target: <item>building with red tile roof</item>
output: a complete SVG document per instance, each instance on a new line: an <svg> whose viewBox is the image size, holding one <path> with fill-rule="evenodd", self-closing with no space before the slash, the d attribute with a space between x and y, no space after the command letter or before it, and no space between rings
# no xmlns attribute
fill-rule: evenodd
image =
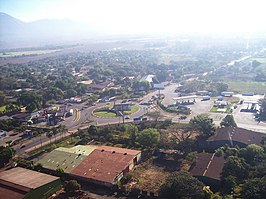
<svg viewBox="0 0 266 199"><path fill-rule="evenodd" d="M205 141L200 142L200 148L213 150L223 146L227 144L228 145L232 147L237 145L240 147L245 147L250 144L254 144L261 145L262 140L266 135L262 133L257 132L241 128L235 127L225 127L223 128L217 128L216 133Z"/></svg>
<svg viewBox="0 0 266 199"><path fill-rule="evenodd" d="M128 153L122 149L114 150L116 149L110 150L103 150L95 149L89 156L70 173L77 176L82 176L86 181L86 179L97 184L101 184L107 186L111 186L115 184L127 173L132 169L137 162L137 156L132 154Z"/></svg>
<svg viewBox="0 0 266 199"><path fill-rule="evenodd" d="M221 174L224 166L225 160L226 159L222 156L219 157L214 154L216 153L198 153L196 159L196 163L191 166L190 171L191 175L192 175L196 177L203 182L208 185L212 185L215 186L219 185L219 184L221 180Z"/></svg>

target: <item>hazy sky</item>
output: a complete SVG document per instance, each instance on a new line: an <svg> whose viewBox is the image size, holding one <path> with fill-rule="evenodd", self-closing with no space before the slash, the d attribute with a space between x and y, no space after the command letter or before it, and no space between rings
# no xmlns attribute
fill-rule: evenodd
<svg viewBox="0 0 266 199"><path fill-rule="evenodd" d="M0 11L11 15L21 20L28 22L40 19L49 18L65 18L80 21L84 21L112 30L123 32L186 32L190 31L202 33L215 32L250 32L266 30L266 0L0 0Z"/></svg>

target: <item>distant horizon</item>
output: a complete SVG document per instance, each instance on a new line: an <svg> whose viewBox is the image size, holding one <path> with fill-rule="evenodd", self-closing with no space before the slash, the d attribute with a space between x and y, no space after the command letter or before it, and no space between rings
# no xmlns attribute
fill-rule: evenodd
<svg viewBox="0 0 266 199"><path fill-rule="evenodd" d="M49 0L45 1L37 0L0 0L0 11L20 20L24 22L31 22L46 19L64 19L79 22L86 23L104 30L112 32L118 32L122 34L173 34L177 33L214 34L249 34L266 32L266 28L264 25L266 18L266 14L264 10L266 6L266 2L262 0L233 0L235 1L225 0L221 1L205 0L198 1L194 0L183 1L159 0L143 0L145 1L138 0L132 1L128 0L114 0L110 1L104 0L79 0L75 1L67 0Z"/></svg>

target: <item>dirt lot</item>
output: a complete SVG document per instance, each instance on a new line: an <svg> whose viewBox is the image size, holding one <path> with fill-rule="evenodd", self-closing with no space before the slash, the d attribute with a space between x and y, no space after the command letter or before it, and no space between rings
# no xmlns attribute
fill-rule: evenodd
<svg viewBox="0 0 266 199"><path fill-rule="evenodd" d="M174 163L173 161L169 161L165 160L161 161L156 159L151 159L147 161L136 167L132 172L133 178L130 182L125 185L127 189L131 189L136 188L152 192L158 192L159 188L164 182L166 177L170 174L171 170L175 170L179 167L178 163Z"/></svg>

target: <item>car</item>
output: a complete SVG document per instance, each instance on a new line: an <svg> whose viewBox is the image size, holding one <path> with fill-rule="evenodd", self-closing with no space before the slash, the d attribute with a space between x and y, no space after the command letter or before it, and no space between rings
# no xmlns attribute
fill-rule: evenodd
<svg viewBox="0 0 266 199"><path fill-rule="evenodd" d="M130 119L130 117L128 116L126 116L125 119Z"/></svg>
<svg viewBox="0 0 266 199"><path fill-rule="evenodd" d="M20 149L21 149L27 146L23 144L24 145L21 145Z"/></svg>
<svg viewBox="0 0 266 199"><path fill-rule="evenodd" d="M187 116L180 116L179 119L182 120L188 119L187 118Z"/></svg>

